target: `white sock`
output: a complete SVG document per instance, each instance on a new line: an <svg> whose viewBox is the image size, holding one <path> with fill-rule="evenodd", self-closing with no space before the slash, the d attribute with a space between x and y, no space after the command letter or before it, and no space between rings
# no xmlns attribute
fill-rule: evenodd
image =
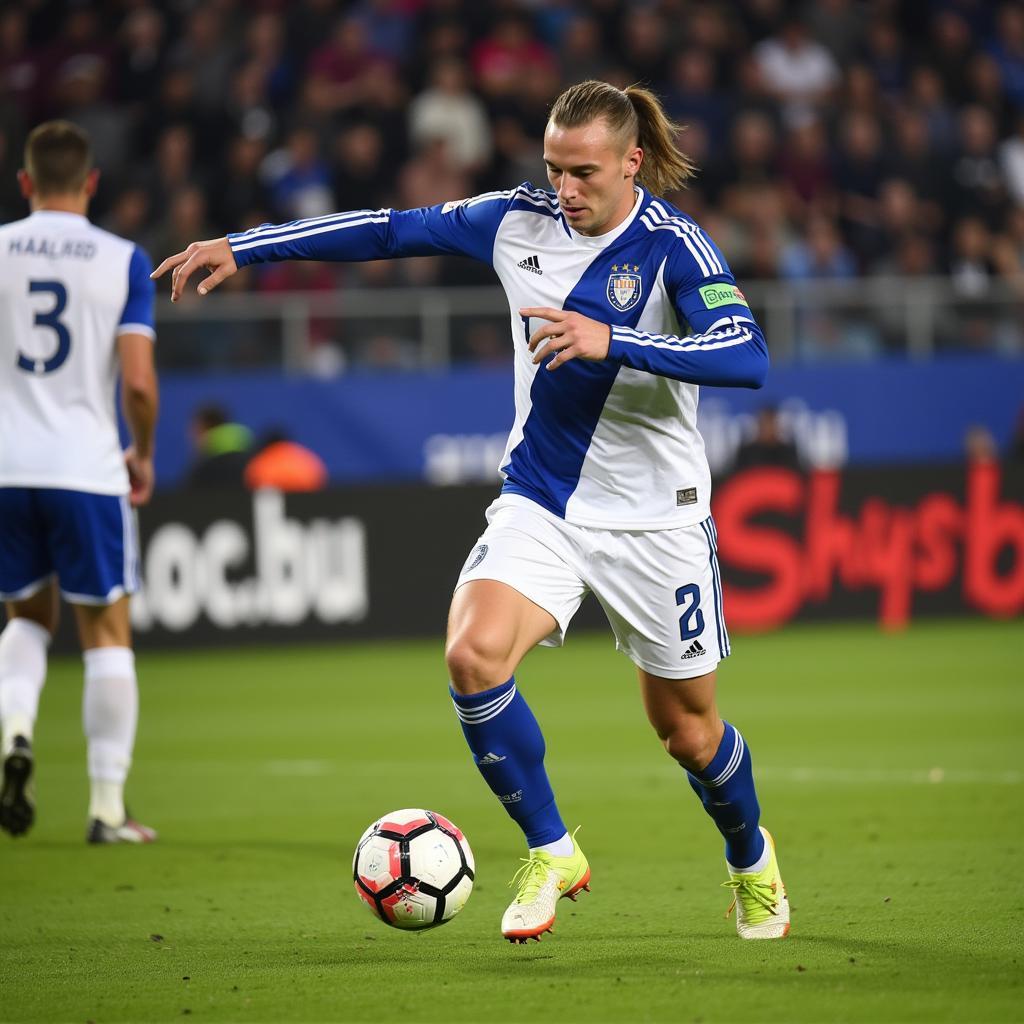
<svg viewBox="0 0 1024 1024"><path fill-rule="evenodd" d="M770 859L770 849L769 844L766 839L762 854L758 860L753 864L749 866L741 868L737 868L727 862L728 869L733 873L750 874L760 872L766 868Z"/></svg>
<svg viewBox="0 0 1024 1024"><path fill-rule="evenodd" d="M544 851L554 856L563 857L572 855L575 849L574 842L567 831L563 837L553 842L542 845L531 849Z"/></svg>
<svg viewBox="0 0 1024 1024"><path fill-rule="evenodd" d="M88 744L88 768L91 786L89 816L115 826L121 825L125 818L123 790L131 762L138 716L138 695L133 652L130 648L102 647L85 651L83 657L85 668L85 686L83 700L83 725Z"/></svg>
<svg viewBox="0 0 1024 1024"><path fill-rule="evenodd" d="M0 633L0 722L2 726L2 755L9 753L15 736L21 735L31 740L38 711L39 698L45 681L47 665L47 651L51 638L48 629L33 621L19 616L11 619Z"/></svg>

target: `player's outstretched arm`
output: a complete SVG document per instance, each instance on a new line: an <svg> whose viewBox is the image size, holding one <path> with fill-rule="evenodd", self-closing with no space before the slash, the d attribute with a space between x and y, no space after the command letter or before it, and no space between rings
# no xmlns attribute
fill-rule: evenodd
<svg viewBox="0 0 1024 1024"><path fill-rule="evenodd" d="M238 267L227 237L191 243L186 249L164 260L150 275L156 280L169 270L173 271L171 285L171 301L178 301L189 279L195 271L205 268L210 272L198 286L199 294L204 295L219 285L222 281L236 272Z"/></svg>

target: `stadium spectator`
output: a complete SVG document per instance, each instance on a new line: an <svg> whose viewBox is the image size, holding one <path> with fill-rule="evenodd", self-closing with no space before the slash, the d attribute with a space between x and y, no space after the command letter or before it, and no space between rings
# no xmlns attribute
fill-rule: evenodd
<svg viewBox="0 0 1024 1024"><path fill-rule="evenodd" d="M791 129L781 148L782 153L779 163L779 172L785 189L788 212L794 221L800 222L813 212L833 213L835 205L835 178L824 125L818 120L806 120Z"/></svg>
<svg viewBox="0 0 1024 1024"><path fill-rule="evenodd" d="M821 43L828 49L836 63L845 68L859 52L863 41L866 24L864 6L851 0L820 0L807 6L805 22L813 38Z"/></svg>
<svg viewBox="0 0 1024 1024"><path fill-rule="evenodd" d="M61 64L54 86L53 97L57 107L66 119L77 125L91 138L97 167L104 172L112 172L124 166L127 154L128 118L126 109L107 100L107 64L100 55L84 53L70 58Z"/></svg>
<svg viewBox="0 0 1024 1024"><path fill-rule="evenodd" d="M366 209L378 207L381 202L381 186L384 151L384 141L379 130L371 124L359 122L344 130L337 138L334 149L335 156L332 174L332 185L336 203Z"/></svg>
<svg viewBox="0 0 1024 1024"><path fill-rule="evenodd" d="M218 228L226 224L266 220L269 215L270 197L260 175L260 169L266 154L266 145L262 138L239 135L232 138L227 144L225 157L210 182L209 191L210 198L209 211L211 219L215 219Z"/></svg>
<svg viewBox="0 0 1024 1024"><path fill-rule="evenodd" d="M792 280L825 279L848 280L856 276L856 263L852 254L845 246L832 221L825 216L816 215L808 223L804 236L788 246L783 254L780 268L783 277Z"/></svg>
<svg viewBox="0 0 1024 1024"><path fill-rule="evenodd" d="M989 50L997 62L1006 94L1019 107L1024 105L1024 12L1017 3L1004 3L999 8L997 17L996 30L989 45Z"/></svg>
<svg viewBox="0 0 1024 1024"><path fill-rule="evenodd" d="M959 220L954 228L952 258L949 269L956 290L959 295L967 297L983 295L993 274L991 236L984 222L974 216Z"/></svg>
<svg viewBox="0 0 1024 1024"><path fill-rule="evenodd" d="M932 19L930 29L930 42L927 50L926 62L938 75L944 93L958 103L965 101L967 93L964 72L972 51L973 43L971 27L960 13L951 8L937 10Z"/></svg>
<svg viewBox="0 0 1024 1024"><path fill-rule="evenodd" d="M872 79L887 98L894 98L901 93L905 85L908 67L903 38L894 22L883 17L874 19L867 28L862 60Z"/></svg>
<svg viewBox="0 0 1024 1024"><path fill-rule="evenodd" d="M217 107L227 93L231 70L235 62L238 46L234 34L230 32L220 10L211 5L201 5L194 8L186 19L184 34L171 48L168 59L172 66L187 69L195 84L195 98L198 105L209 109Z"/></svg>
<svg viewBox="0 0 1024 1024"><path fill-rule="evenodd" d="M368 41L364 24L358 18L347 16L339 19L329 40L314 51L309 59L307 71L310 83L316 86L327 109L334 113L352 110L365 100L374 88L373 75L385 61L384 56L373 51Z"/></svg>
<svg viewBox="0 0 1024 1024"><path fill-rule="evenodd" d="M723 155L728 138L727 133L730 111L727 99L717 87L715 66L710 54L704 50L688 48L677 55L673 61L666 99L666 110L679 122L691 128L697 121L706 132L711 151L717 156Z"/></svg>
<svg viewBox="0 0 1024 1024"><path fill-rule="evenodd" d="M561 44L559 50L559 63L563 81L581 81L600 78L604 72L607 65L607 59L601 49L601 29L595 18L587 14L577 12L567 23L561 38Z"/></svg>
<svg viewBox="0 0 1024 1024"><path fill-rule="evenodd" d="M876 121L862 113L852 113L845 116L842 124L839 152L836 159L836 174L839 193L840 226L858 258L863 258L873 251L880 216L878 194L884 173L884 164L881 131Z"/></svg>
<svg viewBox="0 0 1024 1024"><path fill-rule="evenodd" d="M1017 116L1014 127L1014 134L1001 143L999 149L1000 164L1005 182L1011 199L1018 206L1024 205L1024 112Z"/></svg>
<svg viewBox="0 0 1024 1024"><path fill-rule="evenodd" d="M617 57L629 77L635 81L663 82L667 80L670 59L674 41L672 32L662 15L654 6L636 5L622 23L622 37L619 42Z"/></svg>
<svg viewBox="0 0 1024 1024"><path fill-rule="evenodd" d="M275 209L286 220L324 215L332 211L335 205L330 183L329 165L321 158L317 135L308 127L298 127L290 133L284 146L268 154L261 169Z"/></svg>
<svg viewBox="0 0 1024 1024"><path fill-rule="evenodd" d="M22 112L26 119L36 120L42 99L43 84L40 80L40 66L38 58L28 44L28 21L27 12L16 5L10 5L0 12L0 97L12 101L15 108Z"/></svg>
<svg viewBox="0 0 1024 1024"><path fill-rule="evenodd" d="M252 435L249 429L240 424L231 422L222 406L212 403L198 407L193 413L190 423L190 435L196 455L187 475L185 485L188 489L209 488L241 487L252 444Z"/></svg>
<svg viewBox="0 0 1024 1024"><path fill-rule="evenodd" d="M296 85L297 71L295 56L288 50L284 23L280 14L272 11L262 11L253 16L246 27L243 49L243 62L260 68L266 97L275 111L279 111L292 99Z"/></svg>
<svg viewBox="0 0 1024 1024"><path fill-rule="evenodd" d="M287 492L312 492L321 490L326 486L328 477L327 470L323 462L314 452L288 437L287 432L278 428L268 433L259 444L257 453L247 463L244 473L244 485L251 490L270 488Z"/></svg>
<svg viewBox="0 0 1024 1024"><path fill-rule="evenodd" d="M118 37L118 48L114 61L114 78L116 93L120 101L133 110L133 119L147 116L147 109L157 98L164 66L166 25L164 16L152 7L140 6L127 14Z"/></svg>
<svg viewBox="0 0 1024 1024"><path fill-rule="evenodd" d="M914 107L904 107L895 115L893 138L886 156L884 173L887 180L898 179L909 184L921 208L921 214L928 224L929 230L936 231L941 226L949 200L950 183L948 169L943 162L936 159L936 154L930 145L926 118Z"/></svg>
<svg viewBox="0 0 1024 1024"><path fill-rule="evenodd" d="M779 33L759 43L754 51L769 91L781 104L784 119L791 124L797 124L816 115L828 101L839 84L840 71L828 50L810 37L801 19L794 17L787 20Z"/></svg>
<svg viewBox="0 0 1024 1024"><path fill-rule="evenodd" d="M554 56L546 46L532 35L528 21L523 16L506 16L499 19L491 32L471 48L471 62L477 84L487 99L497 101L512 97L532 75L549 73L555 69Z"/></svg>
<svg viewBox="0 0 1024 1024"><path fill-rule="evenodd" d="M450 159L458 170L475 172L485 165L491 155L491 135L484 105L469 89L467 70L463 62L447 59L439 62L432 69L430 87L414 97L409 110L409 134L414 145L421 146L433 139L444 139Z"/></svg>

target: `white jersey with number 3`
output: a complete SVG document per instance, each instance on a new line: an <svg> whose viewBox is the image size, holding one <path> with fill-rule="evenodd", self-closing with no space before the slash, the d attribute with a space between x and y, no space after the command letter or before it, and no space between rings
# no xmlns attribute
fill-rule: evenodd
<svg viewBox="0 0 1024 1024"><path fill-rule="evenodd" d="M83 215L40 209L25 219L0 227L0 486L59 488L103 494L126 494L128 480L119 438L115 404L118 363L116 341L120 334L132 333L155 337L150 259L138 246L92 225Z"/></svg>

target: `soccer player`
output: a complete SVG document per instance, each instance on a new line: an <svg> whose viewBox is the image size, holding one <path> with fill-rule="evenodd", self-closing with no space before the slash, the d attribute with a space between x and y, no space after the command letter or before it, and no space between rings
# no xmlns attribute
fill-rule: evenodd
<svg viewBox="0 0 1024 1024"><path fill-rule="evenodd" d="M132 506L146 503L153 488L153 438L158 399L153 360L154 320L151 263L139 246L92 226L85 215L98 183L87 136L71 123L56 121L37 126L28 137L18 183L32 210L28 218L0 227L0 534L0 595L6 603L7 623L0 636L0 713L3 777L0 793L0 826L14 837L26 833L34 821L33 731L61 594L73 607L84 660L83 722L88 744L90 798L86 839L91 843L151 842L157 833L127 816L122 793L133 753L138 701L128 602L137 585L137 545ZM115 410L115 385L120 369L122 406L134 444L122 453Z"/></svg>
<svg viewBox="0 0 1024 1024"><path fill-rule="evenodd" d="M588 81L567 89L553 104L543 141L551 192L526 185L425 209L357 211L259 228L191 246L160 264L156 276L173 268L172 299L177 299L194 271L209 270L197 289L204 295L242 265L288 259L361 260L455 252L491 263L508 295L515 361L515 420L503 460L503 492L487 511L488 526L462 568L450 613L446 656L456 712L482 776L525 835L530 857L515 877L516 894L501 923L505 938L521 942L550 930L559 897L573 897L590 882L589 864L561 818L543 763L545 740L513 676L521 659L535 644L558 646L584 596L592 590L609 617L618 645L636 665L648 718L723 835L739 935L751 939L783 937L789 930L789 909L771 837L760 825L749 750L737 728L719 718L715 696L717 664L729 653L710 499L710 475L696 421L698 385L760 388L768 367L766 343L720 251L695 222L658 197L692 175L692 165L675 146L676 129L647 90Z"/></svg>

